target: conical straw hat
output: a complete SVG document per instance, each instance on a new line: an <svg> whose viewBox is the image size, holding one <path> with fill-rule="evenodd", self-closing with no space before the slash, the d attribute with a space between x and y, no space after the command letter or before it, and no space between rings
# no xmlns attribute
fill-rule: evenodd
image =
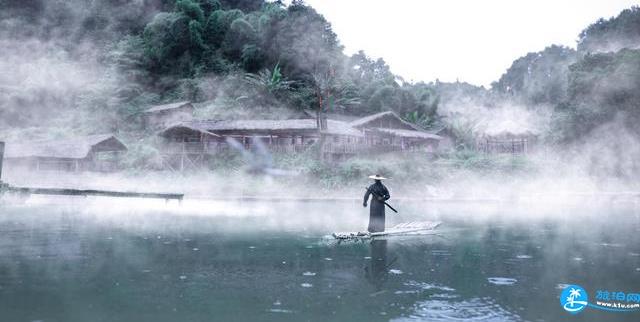
<svg viewBox="0 0 640 322"><path fill-rule="evenodd" d="M376 175L372 175L368 177L368 178L376 180L385 180L388 179L377 174Z"/></svg>

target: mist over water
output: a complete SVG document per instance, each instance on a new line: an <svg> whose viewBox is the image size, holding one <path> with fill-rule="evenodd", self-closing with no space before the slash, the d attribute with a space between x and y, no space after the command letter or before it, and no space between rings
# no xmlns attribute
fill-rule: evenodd
<svg viewBox="0 0 640 322"><path fill-rule="evenodd" d="M366 241L338 243L327 235L335 230L356 230L365 228L367 212L359 203L277 203L185 202L184 206L109 202L88 199L59 203L49 199L31 200L25 205L2 206L0 257L0 292L2 317L18 321L82 321L99 317L123 321L225 320L292 321L303 319L330 321L352 320L445 321L463 319L486 321L555 321L566 316L558 304L558 295L564 284L579 283L591 290L603 288L632 292L640 270L639 248L640 216L637 206L626 203L556 207L544 211L504 204L423 204L403 202L398 205L403 221L443 220L437 235L396 237ZM580 317L586 321L635 321L633 314L609 314L590 310ZM388 225L401 221L396 214L387 214Z"/></svg>

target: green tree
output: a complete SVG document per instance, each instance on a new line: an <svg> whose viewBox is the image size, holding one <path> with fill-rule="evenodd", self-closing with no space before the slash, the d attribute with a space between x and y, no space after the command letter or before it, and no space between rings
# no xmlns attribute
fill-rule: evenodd
<svg viewBox="0 0 640 322"><path fill-rule="evenodd" d="M279 65L275 65L273 70L265 69L256 74L246 74L245 79L248 83L256 87L261 89L265 92L275 95L280 95L292 89L293 81L286 80L282 74Z"/></svg>
<svg viewBox="0 0 640 322"><path fill-rule="evenodd" d="M640 7L635 6L631 8L623 10L618 16L606 20L602 18L589 26L580 33L577 49L583 53L591 52L595 53L600 52L615 52L627 47L631 49L640 47Z"/></svg>
<svg viewBox="0 0 640 322"><path fill-rule="evenodd" d="M522 102L529 105L544 104L550 104L554 105L566 100L569 66L575 62L577 57L575 50L565 47L552 45L540 52L530 53L523 57L517 59L500 79L492 84L492 89L508 97Z"/></svg>
<svg viewBox="0 0 640 322"><path fill-rule="evenodd" d="M640 135L637 125L640 120L640 60L640 50L624 49L617 53L595 54L588 54L575 64L570 67L568 99L557 107L554 114L554 130L559 141L571 141L579 139L589 133L600 125L612 121L617 117L622 116L622 124L634 133Z"/></svg>

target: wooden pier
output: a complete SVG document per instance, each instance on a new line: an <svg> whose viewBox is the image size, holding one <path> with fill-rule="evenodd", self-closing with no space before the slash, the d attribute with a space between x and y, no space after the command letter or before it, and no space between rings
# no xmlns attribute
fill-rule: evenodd
<svg viewBox="0 0 640 322"><path fill-rule="evenodd" d="M110 191L106 190L78 189L50 188L34 188L16 187L10 186L9 191L25 195L54 195L77 196L102 196L107 197L130 198L147 198L156 199L175 200L182 201L184 197L184 194L168 193L148 193L132 192Z"/></svg>
<svg viewBox="0 0 640 322"><path fill-rule="evenodd" d="M5 193L14 193L22 196L37 195L49 195L72 196L98 196L124 198L140 198L163 199L168 202L170 200L176 200L181 203L185 194L171 193L160 193L138 192L129 192L102 190L86 189L45 188L21 187L15 187L3 182L2 181L2 169L5 143L0 140L0 197Z"/></svg>

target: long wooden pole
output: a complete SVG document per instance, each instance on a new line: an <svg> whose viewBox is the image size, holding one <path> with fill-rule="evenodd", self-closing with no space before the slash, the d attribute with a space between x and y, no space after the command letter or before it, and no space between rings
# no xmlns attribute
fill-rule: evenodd
<svg viewBox="0 0 640 322"><path fill-rule="evenodd" d="M3 163L4 153L5 143L1 141L0 142L0 182L2 182L2 175Z"/></svg>

